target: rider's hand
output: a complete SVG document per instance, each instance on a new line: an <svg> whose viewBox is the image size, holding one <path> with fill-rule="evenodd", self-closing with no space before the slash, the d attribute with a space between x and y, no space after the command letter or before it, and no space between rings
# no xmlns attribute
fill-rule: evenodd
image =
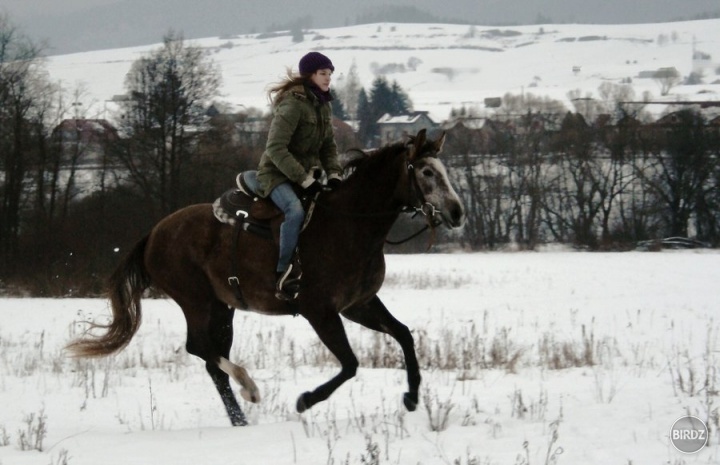
<svg viewBox="0 0 720 465"><path fill-rule="evenodd" d="M341 182L342 181L338 178L330 178L327 183L327 187L330 191L334 191L335 190L340 186Z"/></svg>
<svg viewBox="0 0 720 465"><path fill-rule="evenodd" d="M305 196L313 197L324 189L324 187L321 183L316 180L315 180L306 188L305 188L303 192Z"/></svg>

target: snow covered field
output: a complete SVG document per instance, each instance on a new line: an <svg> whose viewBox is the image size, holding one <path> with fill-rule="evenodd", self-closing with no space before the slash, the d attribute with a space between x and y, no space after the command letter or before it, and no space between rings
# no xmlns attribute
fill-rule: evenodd
<svg viewBox="0 0 720 465"><path fill-rule="evenodd" d="M480 253L444 255L388 256L388 279L380 295L393 313L413 330L423 375L419 410L407 414L400 400L406 386L396 343L347 321L346 328L362 365L356 378L346 383L329 399L301 416L293 412L296 396L333 376L338 368L303 319L236 313L232 360L244 364L259 385L263 399L259 405L243 404L252 426L233 429L201 361L186 354L184 318L172 301L144 299L144 323L131 345L116 357L91 361L65 359L61 347L82 328L79 322L109 314L103 299L0 299L0 465L118 464L500 464L703 464L720 462L718 423L720 376L719 308L720 254L716 251L589 253L549 250L541 252ZM695 455L680 454L669 443L668 434L675 419L691 413L711 424L710 445Z"/></svg>

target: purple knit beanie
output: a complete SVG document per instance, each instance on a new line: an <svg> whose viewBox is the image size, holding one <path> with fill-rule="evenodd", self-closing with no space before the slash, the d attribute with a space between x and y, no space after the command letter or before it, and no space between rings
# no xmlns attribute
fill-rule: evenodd
<svg viewBox="0 0 720 465"><path fill-rule="evenodd" d="M324 55L318 52L309 52L300 59L299 64L299 71L301 75L309 75L313 74L320 69L329 69L334 71L335 69L330 59Z"/></svg>

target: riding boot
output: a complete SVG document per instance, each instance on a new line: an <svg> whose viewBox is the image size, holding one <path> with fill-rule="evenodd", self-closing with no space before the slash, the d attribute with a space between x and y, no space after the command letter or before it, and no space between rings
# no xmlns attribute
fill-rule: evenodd
<svg viewBox="0 0 720 465"><path fill-rule="evenodd" d="M276 283L276 290L275 297L281 300L291 301L297 298L300 290L301 278L301 273L297 272L295 267L291 264L285 272L277 272L276 275L277 280Z"/></svg>

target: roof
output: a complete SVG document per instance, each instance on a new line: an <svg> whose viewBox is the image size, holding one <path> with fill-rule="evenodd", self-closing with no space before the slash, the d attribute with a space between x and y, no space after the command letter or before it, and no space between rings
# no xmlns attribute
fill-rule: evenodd
<svg viewBox="0 0 720 465"><path fill-rule="evenodd" d="M95 140L103 138L117 138L117 131L106 119L91 119L73 118L63 120L54 130L55 133L79 133L82 140Z"/></svg>
<svg viewBox="0 0 720 465"><path fill-rule="evenodd" d="M443 129L451 129L459 125L463 126L468 129L474 130L478 130L484 128L487 124L488 121L487 118L464 117L460 117L449 121L442 125Z"/></svg>
<svg viewBox="0 0 720 465"><path fill-rule="evenodd" d="M432 122L432 120L429 116L427 111L416 111L409 114L399 115L391 115L387 113L380 117L377 122L379 124L411 124L415 123L424 116L426 118Z"/></svg>

